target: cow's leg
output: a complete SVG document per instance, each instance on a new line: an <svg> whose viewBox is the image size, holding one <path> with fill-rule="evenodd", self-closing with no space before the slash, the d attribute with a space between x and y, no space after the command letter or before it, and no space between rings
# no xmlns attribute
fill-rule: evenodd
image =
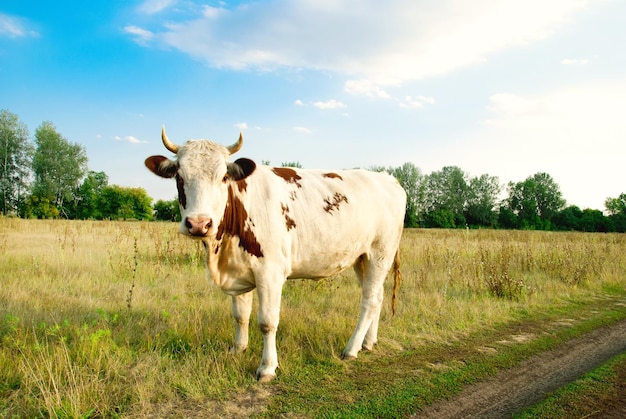
<svg viewBox="0 0 626 419"><path fill-rule="evenodd" d="M372 350L374 345L377 343L377 339L378 323L379 315L375 317L366 334L362 346L362 348L366 350ZM363 281L365 273L365 255L363 255L357 259L353 267L356 274L357 279L361 288L363 285ZM381 286L380 292L383 293L383 289Z"/></svg>
<svg viewBox="0 0 626 419"><path fill-rule="evenodd" d="M257 292L259 299L259 305L258 322L264 341L263 353L261 363L256 373L257 379L261 382L266 382L271 380L275 377L278 364L276 342L276 334L279 322L282 287L284 280L281 279L279 283L276 279L272 285L260 286L257 281Z"/></svg>
<svg viewBox="0 0 626 419"><path fill-rule="evenodd" d="M389 265L385 259L381 259L369 257L367 258L361 258L363 265L360 269L355 266L355 270L358 276L361 269L362 277L361 281L362 291L361 306L359 319L356 328L351 337L342 355L343 359L348 360L356 358L361 348L371 349L377 338L378 321L383 301L383 286L387 273Z"/></svg>
<svg viewBox="0 0 626 419"><path fill-rule="evenodd" d="M251 291L246 293L232 297L232 313L235 320L235 337L234 346L231 350L232 353L240 353L246 350L248 345L248 335L249 321L252 307L253 293Z"/></svg>
<svg viewBox="0 0 626 419"><path fill-rule="evenodd" d="M374 346L377 342L378 328L379 324L379 320L382 307L382 302L377 309L377 311L368 330L366 334L362 345L362 349L370 351L373 350ZM380 296L379 296L381 303L383 300L384 286L381 286L379 290Z"/></svg>

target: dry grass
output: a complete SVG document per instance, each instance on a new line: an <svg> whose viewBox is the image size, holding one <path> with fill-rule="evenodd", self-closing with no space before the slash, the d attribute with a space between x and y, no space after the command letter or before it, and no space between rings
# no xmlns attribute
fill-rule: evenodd
<svg viewBox="0 0 626 419"><path fill-rule="evenodd" d="M251 349L239 356L228 355L234 332L229 299L205 279L202 245L177 234L177 225L168 223L67 221L41 221L0 218L0 417L139 417L184 409L192 417L194 410L225 412L225 400L235 392L241 394L254 382L253 373L260 358L262 341L258 330L251 328ZM468 334L538 310L554 310L566 302L608 292L624 292L626 285L626 235L606 234L489 231L407 230L402 243L403 283L398 298L398 313L392 319L388 299L382 316L378 354L393 353L423 345L460 339ZM280 374L302 375L323 372L324 365L342 365L338 358L356 323L359 290L351 271L323 281L291 281L285 286L279 339Z"/></svg>

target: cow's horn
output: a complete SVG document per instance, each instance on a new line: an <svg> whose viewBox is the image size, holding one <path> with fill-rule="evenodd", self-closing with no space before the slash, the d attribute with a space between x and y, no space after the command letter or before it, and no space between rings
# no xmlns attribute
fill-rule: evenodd
<svg viewBox="0 0 626 419"><path fill-rule="evenodd" d="M242 146L243 142L243 137L241 131L240 134L238 141L232 145L228 147L227 147L231 155L232 154L233 154L240 150Z"/></svg>
<svg viewBox="0 0 626 419"><path fill-rule="evenodd" d="M162 140L165 147L170 151L176 154L177 153L179 149L178 145L175 144L170 141L167 136L165 131L165 127L163 125L162 127Z"/></svg>

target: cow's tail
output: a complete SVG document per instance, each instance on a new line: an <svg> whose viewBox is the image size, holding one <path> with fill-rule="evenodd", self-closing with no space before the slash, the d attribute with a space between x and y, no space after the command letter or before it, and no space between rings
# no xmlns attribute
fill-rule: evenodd
<svg viewBox="0 0 626 419"><path fill-rule="evenodd" d="M391 304L392 316L395 316L395 311L396 313L395 307L397 292L402 282L402 274L400 268L400 249L398 248L395 255L393 264L394 286L393 284L392 299Z"/></svg>

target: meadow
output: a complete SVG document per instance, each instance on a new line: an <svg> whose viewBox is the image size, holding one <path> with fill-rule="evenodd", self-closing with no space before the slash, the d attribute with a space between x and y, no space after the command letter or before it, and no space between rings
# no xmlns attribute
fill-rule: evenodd
<svg viewBox="0 0 626 419"><path fill-rule="evenodd" d="M209 411L228 413L227 403L237 399L242 410L246 397L256 397L269 404L277 393L282 403L289 404L287 388L305 388L307 384L340 386L342 374L366 372L376 360L442 347L540 313L552 313L587 301L626 296L626 235L620 234L557 233L528 231L407 229L401 244L403 282L398 295L396 316L391 316L391 277L387 282L377 348L352 363L343 363L339 357L356 323L360 292L352 270L320 281L294 280L285 285L278 339L279 368L276 382L261 386L253 379L263 346L253 313L249 350L235 357L228 352L235 333L229 298L206 279L202 244L178 234L178 224L147 222L31 220L0 217L0 417L158 417L187 411L186 417ZM277 407L240 413L264 415L282 411ZM292 403L292 410L306 412L306 407ZM321 384L312 377L323 377Z"/></svg>

